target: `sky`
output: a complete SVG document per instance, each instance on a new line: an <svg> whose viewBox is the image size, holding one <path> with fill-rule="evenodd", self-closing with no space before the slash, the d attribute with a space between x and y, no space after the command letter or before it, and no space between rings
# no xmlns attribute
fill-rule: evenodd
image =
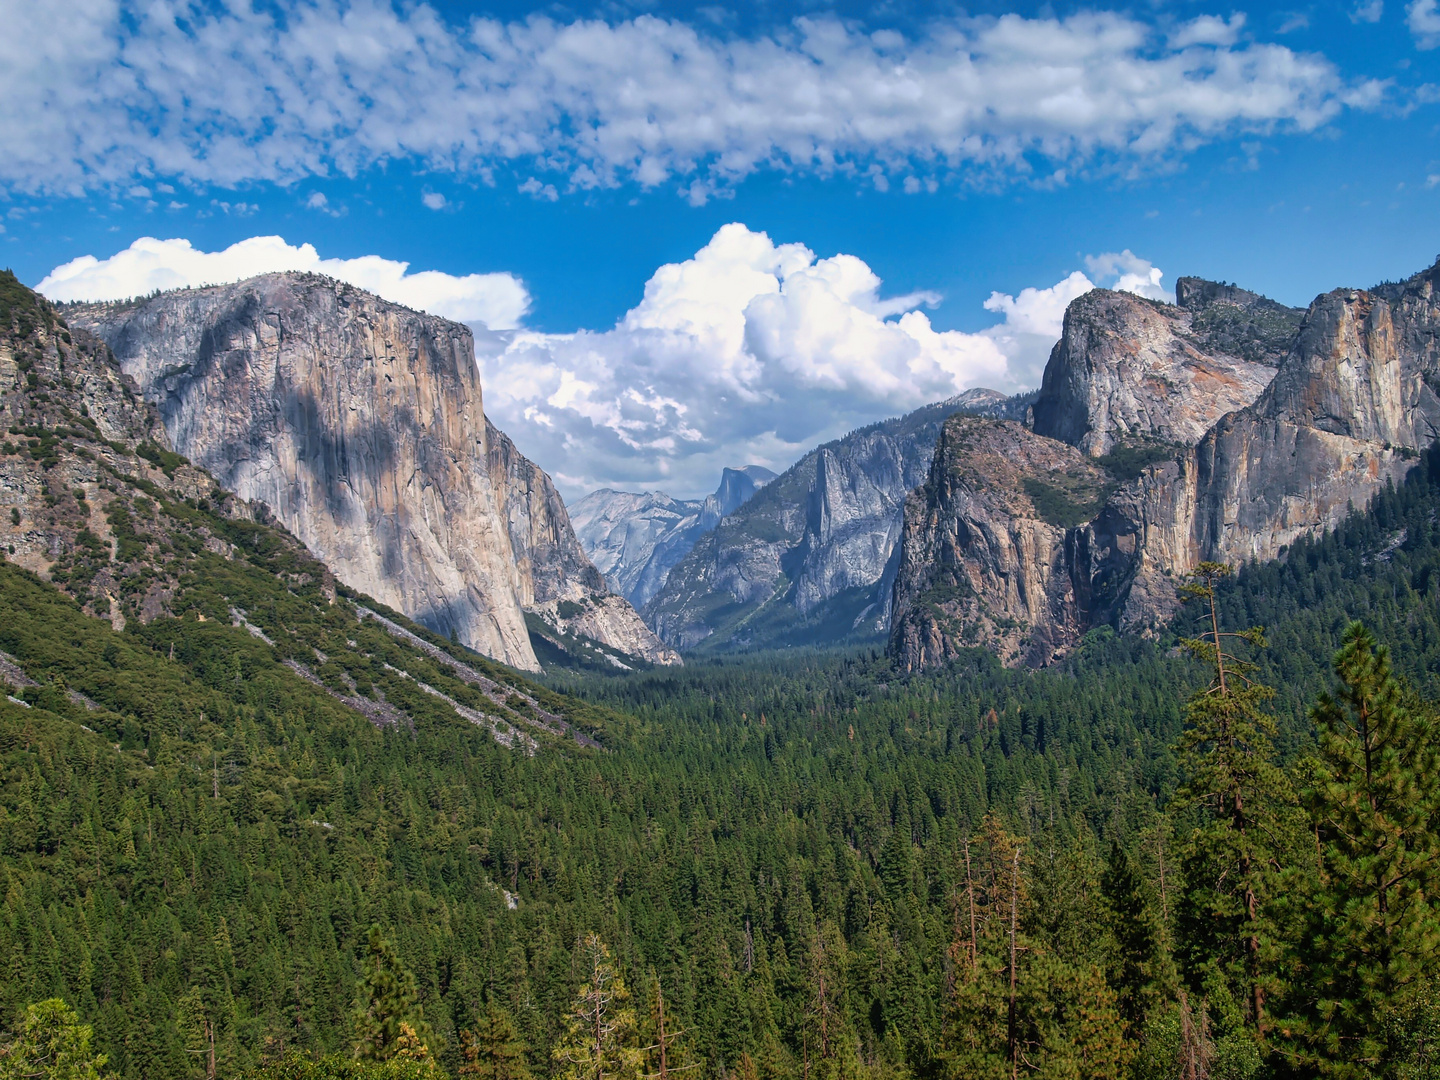
<svg viewBox="0 0 1440 1080"><path fill-rule="evenodd" d="M714 489L722 466L761 463L779 471L820 441L978 385L1011 392L1036 386L1070 299L1097 285L1167 299L1183 273L1236 282L1297 306L1328 289L1402 278L1434 262L1440 243L1440 0L1280 3L981 4L745 0L727 6L615 0L589 4L222 0L0 0L0 262L54 299L110 299L288 269L313 269L473 327L489 416L573 498L601 486L694 496Z"/></svg>

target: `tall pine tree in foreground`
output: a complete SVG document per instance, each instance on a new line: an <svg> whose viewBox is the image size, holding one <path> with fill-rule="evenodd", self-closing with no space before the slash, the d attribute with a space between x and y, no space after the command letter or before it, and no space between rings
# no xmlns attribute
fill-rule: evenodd
<svg viewBox="0 0 1440 1080"><path fill-rule="evenodd" d="M1165 979L1164 951L1159 930L1148 902L1139 870L1129 853L1114 841L1100 883L1113 944L1109 961L1108 982L1117 994L1117 1007L1131 1036L1141 1030L1151 1010L1158 1002Z"/></svg>
<svg viewBox="0 0 1440 1080"><path fill-rule="evenodd" d="M1210 682L1190 699L1178 748L1185 782L1177 794L1180 804L1192 807L1198 819L1182 850L1187 889L1182 904L1182 923L1187 933L1189 978L1194 989L1200 989L1209 968L1223 973L1244 1003L1254 1032L1263 1033L1267 1025L1266 998L1274 986L1278 945L1270 902L1276 891L1287 808L1294 803L1287 779L1274 761L1274 721L1263 709L1275 692L1254 680L1255 666L1226 650L1227 641L1238 640L1260 649L1265 645L1262 627L1237 632L1223 631L1219 622L1215 589L1231 570L1223 563L1201 562L1180 591L1186 600L1199 601L1202 630L1197 637L1183 640L1184 648L1211 668Z"/></svg>
<svg viewBox="0 0 1440 1080"><path fill-rule="evenodd" d="M1428 710L1393 675L1388 653L1359 622L1350 624L1333 664L1339 684L1333 693L1322 693L1311 713L1316 729L1318 754L1302 799L1312 819L1320 864L1318 880L1305 894L1308 926L1298 945L1298 988L1304 992L1292 1032L1301 1039L1297 1054L1306 1067L1327 1076L1348 1077L1395 1076L1403 1050L1394 1019L1412 1008L1423 978L1440 953L1440 822L1440 765L1434 743L1435 723Z"/></svg>
<svg viewBox="0 0 1440 1080"><path fill-rule="evenodd" d="M19 1038L0 1048L0 1080L28 1080L41 1077L51 1080L100 1080L106 1073L107 1057L91 1050L92 1030L90 1025L80 1023L79 1016L62 1000L57 998L43 1001L28 1007L22 1020Z"/></svg>
<svg viewBox="0 0 1440 1080"><path fill-rule="evenodd" d="M611 958L610 952L596 933L585 936L576 951L578 964L583 965L585 977L566 1018L566 1030L551 1053L559 1080L634 1080L644 1056L636 1044L636 1016L627 1004L629 993Z"/></svg>
<svg viewBox="0 0 1440 1080"><path fill-rule="evenodd" d="M434 1062L429 1045L434 1038L424 1019L415 978L412 972L404 967L395 948L376 925L369 930L364 975L354 1013L355 1057L364 1060L386 1061L397 1058Z"/></svg>
<svg viewBox="0 0 1440 1080"><path fill-rule="evenodd" d="M510 1016L494 1002L488 1002L473 1028L461 1032L461 1056L463 1061L458 1071L462 1077L473 1077L477 1080L532 1080L525 1057L527 1047L519 1037Z"/></svg>
<svg viewBox="0 0 1440 1080"><path fill-rule="evenodd" d="M1072 962L1060 956L1027 927L1033 916L1020 844L991 813L983 821L980 835L966 847L966 866L962 869L954 940L949 955L955 965L954 988L947 1008L939 1058L947 1080L1010 1080L1020 1076L1119 1080L1131 1055L1113 992L1098 965Z"/></svg>

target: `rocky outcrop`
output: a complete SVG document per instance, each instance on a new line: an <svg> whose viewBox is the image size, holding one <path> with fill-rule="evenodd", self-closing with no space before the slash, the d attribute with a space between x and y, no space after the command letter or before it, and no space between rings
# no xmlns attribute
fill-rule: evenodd
<svg viewBox="0 0 1440 1080"><path fill-rule="evenodd" d="M611 594L601 573L587 557L573 529L568 511L549 476L517 451L510 439L486 420L490 478L497 495L499 513L506 526L518 579L521 605L561 634L590 638L653 664L680 664L682 659L655 636L626 599Z"/></svg>
<svg viewBox="0 0 1440 1080"><path fill-rule="evenodd" d="M985 410L1024 410L1028 403L981 391L859 430L809 453L706 535L670 573L664 587L642 611L661 638L680 648L739 649L868 638L885 633L905 496L926 480L940 427L948 416L968 405Z"/></svg>
<svg viewBox="0 0 1440 1080"><path fill-rule="evenodd" d="M678 500L662 492L634 493L603 489L587 494L569 509L579 542L613 589L637 607L641 607L663 587L670 571L721 518L739 508L776 475L758 464L737 468L724 468L718 490L702 500Z"/></svg>
<svg viewBox="0 0 1440 1080"><path fill-rule="evenodd" d="M406 309L349 286L317 275L281 273L224 286L171 292L136 303L70 306L67 316L105 339L148 399L155 403L173 445L241 497L264 505L343 581L435 630L516 667L537 669L522 606L534 593L535 564L562 566L575 554L556 542L540 554L516 546L562 532L563 504L548 498L527 461L502 449L493 462L471 332L461 325ZM564 583L583 578L583 568L570 565Z"/></svg>
<svg viewBox="0 0 1440 1080"><path fill-rule="evenodd" d="M1056 347L1035 412L1036 433L1053 432L1089 454L1109 475L1107 496L1095 512L1051 537L1052 581L1071 583L1063 602L1051 588L1051 625L1035 617L1034 602L976 589L973 582L1012 571L991 546L962 543L976 517L973 505L934 479L908 506L891 646L903 664L922 667L971 644L989 645L1011 662L1043 662L1095 625L1148 632L1162 625L1175 611L1177 581L1202 559L1236 563L1277 557L1298 538L1334 525L1388 482L1399 480L1424 447L1440 436L1440 270L1438 265L1406 281L1368 291L1336 290L1312 302L1268 385L1253 401L1218 418L1190 444L1179 441L1200 414L1201 381L1172 380L1183 392L1157 396L1144 385L1161 349L1142 365L1126 343L1163 341L1151 306L1081 297L1066 315L1067 340ZM1194 339L1168 351L1181 365L1225 380L1224 363L1247 379L1272 354L1289 310L1232 287L1183 278L1178 296L1189 308ZM984 602L984 620L976 617L981 600L934 599L950 578L967 583ZM967 470L967 453L983 468L996 468L995 460L952 440L955 469ZM1030 644L1020 648L1006 619L1031 628ZM1200 355L1194 342L1221 341L1230 352ZM1025 482L1032 496L1046 477L1038 472ZM1161 313L1172 330L1186 317ZM995 532L994 500L984 506Z"/></svg>
<svg viewBox="0 0 1440 1080"><path fill-rule="evenodd" d="M1034 410L1034 431L1076 446L1092 456L1102 456L1118 444L1154 443L1193 446L1221 416L1252 403L1274 376L1273 329L1288 327L1287 345L1302 314L1243 290L1182 277L1177 294L1185 303L1169 305L1121 292L1094 290L1072 302L1066 313L1062 338L1053 349Z"/></svg>
<svg viewBox="0 0 1440 1080"><path fill-rule="evenodd" d="M1073 518L1091 516L1112 487L1112 477L1073 446L1037 435L1015 422L977 418L961 414L951 417L943 427L926 484L907 498L891 635L891 650L907 671L943 661L967 646L991 648L1006 664L1050 662L1075 644L1083 626L1083 593L1073 582L1066 534Z"/></svg>
<svg viewBox="0 0 1440 1080"><path fill-rule="evenodd" d="M1338 522L1352 504L1360 507L1379 486L1402 476L1419 451L1440 435L1440 269L1440 264L1402 283L1370 291L1337 290L1316 298L1289 356L1264 394L1252 407L1223 419L1201 442L1196 451L1198 478L1196 536L1206 555L1231 560L1272 557L1298 537Z"/></svg>
<svg viewBox="0 0 1440 1080"><path fill-rule="evenodd" d="M538 604L531 612L544 624L542 632L551 643L583 660L600 657L613 666L629 669L636 658L658 665L681 665L683 661L679 653L663 644L641 620L625 598L611 594L592 594L575 600L550 600ZM607 647L596 648L592 643Z"/></svg>
<svg viewBox="0 0 1440 1080"><path fill-rule="evenodd" d="M68 593L89 614L108 619L117 631L133 619L146 623L161 615L176 615L183 579L195 572L187 561L199 550L233 557L232 544L212 530L209 513L184 520L165 511L156 493L177 503L186 500L226 517L255 520L255 509L217 491L213 479L174 453L157 410L143 399L104 343L80 328L67 326L56 310L5 271L0 273L0 425L7 432L0 447L0 545L4 558L34 572ZM318 584L333 600L333 579ZM279 533L269 533L281 545L295 542Z"/></svg>
<svg viewBox="0 0 1440 1080"><path fill-rule="evenodd" d="M721 481L713 497L715 501L715 510L721 518L732 513L754 496L757 491L775 478L777 474L762 466L750 465L739 468L723 468Z"/></svg>

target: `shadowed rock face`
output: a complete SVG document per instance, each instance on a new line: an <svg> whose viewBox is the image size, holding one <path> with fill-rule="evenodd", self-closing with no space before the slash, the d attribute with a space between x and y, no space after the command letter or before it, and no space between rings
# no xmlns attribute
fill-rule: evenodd
<svg viewBox="0 0 1440 1080"><path fill-rule="evenodd" d="M1049 662L1077 642L1083 623L1083 593L1071 579L1066 526L1072 517L1092 513L1111 488L1111 476L1072 446L1034 434L1019 423L955 415L944 424L926 485L907 498L891 635L892 649L908 671L942 661L965 647L983 646L995 650L1005 664Z"/></svg>
<svg viewBox="0 0 1440 1080"><path fill-rule="evenodd" d="M585 554L572 526L567 510L550 477L517 451L510 439L486 420L489 470L498 499L500 516L506 525L518 575L521 605L561 632L578 633L655 664L680 664L680 657L653 634L623 597L611 595L602 575ZM564 617L577 607L583 614Z"/></svg>
<svg viewBox="0 0 1440 1080"><path fill-rule="evenodd" d="M136 304L88 305L66 309L72 320L103 337L160 413L173 445L243 498L262 503L343 581L447 635L518 668L537 669L521 608L536 597L535 573L548 571L542 590L591 589L598 577L568 535L568 519L548 480L486 423L471 334L465 326L415 312L324 277L283 272L227 286L173 292Z"/></svg>
<svg viewBox="0 0 1440 1080"><path fill-rule="evenodd" d="M906 494L925 481L941 425L954 411L971 410L989 415L1023 416L1031 397L1007 398L991 390L975 391L857 431L811 451L703 537L669 575L664 586L642 610L661 638L681 648L734 649L789 646L877 636L886 630Z"/></svg>
<svg viewBox="0 0 1440 1080"><path fill-rule="evenodd" d="M1030 524L1034 509L936 476L908 502L890 647L905 666L924 667L971 643L989 645L1009 662L1045 662L1097 624L1143 632L1155 629L1175 612L1177 579L1203 559L1230 562L1277 557L1299 537L1334 525L1386 482L1400 480L1419 450L1440 436L1440 310L1435 293L1439 265L1404 282L1366 291L1338 290L1318 297L1303 316L1272 379L1253 399L1218 416L1191 439L1196 425L1212 410L1210 386L1253 386L1291 310L1232 287L1183 278L1178 297L1190 307L1179 314L1109 295L1081 297L1067 313L1065 338L1054 351L1036 407L1034 438L1048 434L1087 453L1109 474L1108 495L1096 512L1050 536L1050 548L1020 559L1021 544L966 543L967 536L1025 535L1039 545L1042 534ZM947 426L949 475L1000 467L974 440L959 442ZM1040 581L1050 565L1048 623L1036 613L1031 588L1011 593L979 587L989 580ZM1018 450L1032 487L1056 467ZM974 596L936 598L950 580L969 584ZM1164 361L1170 374L1164 395L1154 390L1153 377ZM1199 346L1220 340L1230 352L1200 353Z"/></svg>

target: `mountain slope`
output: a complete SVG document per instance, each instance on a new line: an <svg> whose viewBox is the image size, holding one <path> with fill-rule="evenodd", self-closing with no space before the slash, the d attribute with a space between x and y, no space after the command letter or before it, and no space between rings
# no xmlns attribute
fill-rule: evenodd
<svg viewBox="0 0 1440 1080"><path fill-rule="evenodd" d="M280 272L225 286L180 290L130 304L71 305L67 316L106 340L146 397L155 402L174 446L248 501L262 503L342 579L447 636L520 668L537 669L523 606L537 595L536 572L544 570L540 593L606 595L569 533L568 519L541 472L510 449L492 447L469 328L400 307L347 285L316 275ZM624 647L640 643L655 656L667 655L636 617L630 617ZM628 605L620 600L615 615L623 623Z"/></svg>
<svg viewBox="0 0 1440 1080"><path fill-rule="evenodd" d="M88 710L122 692L131 710L147 697L144 682L127 686L104 675L114 663L95 665L121 631L162 648L166 641L240 652L294 695L322 698L336 715L408 727L436 714L462 718L507 743L535 748L535 734L568 736L572 726L546 704L559 700L508 671L425 631L367 596L348 590L292 536L271 522L267 509L238 498L171 449L156 409L142 399L103 341L65 323L54 309L7 274L0 276L0 409L12 439L0 444L0 485L9 513L0 518L0 541L7 559L6 589L48 610L94 646L89 675L70 672L71 687L91 696L70 701ZM0 632L21 668L52 663L51 646L30 645L13 618Z"/></svg>
<svg viewBox="0 0 1440 1080"><path fill-rule="evenodd" d="M1030 398L1008 399L991 391L980 390L859 430L810 452L699 541L670 574L664 587L642 611L661 638L682 649L730 650L869 638L885 631L903 503L908 492L924 481L942 421L957 409L1022 416Z"/></svg>
<svg viewBox="0 0 1440 1080"><path fill-rule="evenodd" d="M718 490L702 500L677 500L661 492L633 493L602 489L586 495L569 508L579 542L612 587L637 607L641 607L663 586L671 568L685 556L702 535L714 528L719 519L739 508L776 475L758 464L738 468L724 468Z"/></svg>

